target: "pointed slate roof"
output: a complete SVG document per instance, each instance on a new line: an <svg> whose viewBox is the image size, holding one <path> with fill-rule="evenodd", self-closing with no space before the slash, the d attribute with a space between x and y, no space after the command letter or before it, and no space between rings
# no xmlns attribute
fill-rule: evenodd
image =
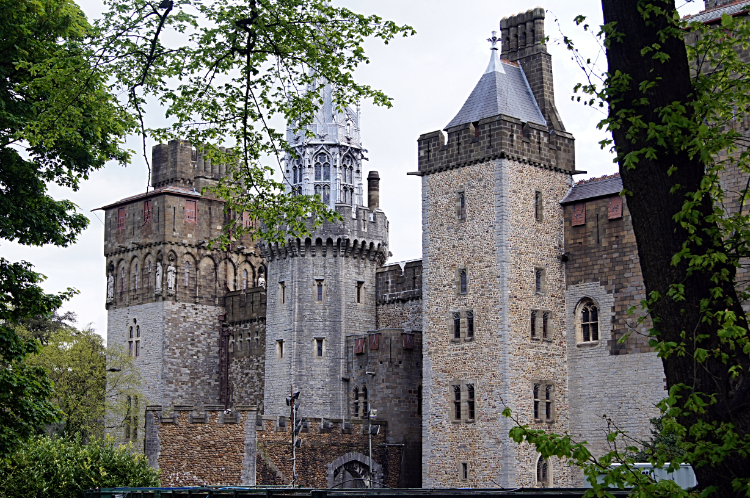
<svg viewBox="0 0 750 498"><path fill-rule="evenodd" d="M459 112L446 127L447 128L478 121L485 118L503 114L519 119L524 122L531 122L546 126L546 121L537 104L523 71L519 65L501 60L496 49L493 49L490 61L485 72Z"/></svg>

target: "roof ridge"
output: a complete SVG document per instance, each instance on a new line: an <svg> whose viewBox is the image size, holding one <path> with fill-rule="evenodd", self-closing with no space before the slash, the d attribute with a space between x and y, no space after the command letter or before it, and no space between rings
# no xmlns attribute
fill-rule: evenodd
<svg viewBox="0 0 750 498"><path fill-rule="evenodd" d="M741 3L745 2L749 2L750 0L734 0L732 2L716 6L709 9L706 9L695 14L690 14L683 16L683 20L709 13Z"/></svg>
<svg viewBox="0 0 750 498"><path fill-rule="evenodd" d="M604 175L600 177L594 177L582 180L579 181L575 183L576 186L595 182L608 179L619 178L621 173L617 172L609 175Z"/></svg>

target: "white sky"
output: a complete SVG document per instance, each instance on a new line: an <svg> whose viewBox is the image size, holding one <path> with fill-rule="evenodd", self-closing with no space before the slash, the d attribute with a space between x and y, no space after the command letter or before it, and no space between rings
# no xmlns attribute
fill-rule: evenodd
<svg viewBox="0 0 750 498"><path fill-rule="evenodd" d="M380 205L390 219L390 245L393 256L389 262L421 258L421 228L420 179L405 173L417 170L417 139L420 134L441 129L454 117L485 70L490 54L487 39L493 30L499 32L499 19L540 5L537 0L498 1L494 0L468 0L461 2L446 0L338 0L334 3L365 14L373 14L415 27L417 36L395 40L387 46L375 41L365 44L371 63L357 71L358 80L383 90L395 100L391 109L376 108L368 103L362 105L361 132L369 160L364 167L380 171ZM77 313L80 326L91 323L102 336L106 334L105 292L106 288L102 214L91 210L145 190L148 181L146 165L140 154L140 139L134 138L127 144L137 152L131 165L125 168L112 164L91 175L78 192L57 188L50 189L55 198L71 198L92 221L76 243L67 248L34 248L1 241L0 255L12 261L27 260L49 278L43 286L50 293L73 287L81 292L62 308ZM581 51L593 57L598 54L590 36L574 25L573 18L579 14L587 15L591 25L601 25L601 7L599 1L587 0L570 1L547 0L546 34L552 37L547 49L552 53L556 102L565 126L576 138L576 168L589 174L575 176L576 180L613 173L617 170L609 153L600 150L598 143L605 135L595 127L602 114L570 100L575 83L582 80L583 74L564 47L555 42L561 38L556 17L566 35L574 38ZM81 5L90 18L97 16L103 8L100 0L82 0ZM695 13L703 8L703 2L699 0L679 6L681 14ZM160 121L160 111L157 105L147 110L151 124Z"/></svg>

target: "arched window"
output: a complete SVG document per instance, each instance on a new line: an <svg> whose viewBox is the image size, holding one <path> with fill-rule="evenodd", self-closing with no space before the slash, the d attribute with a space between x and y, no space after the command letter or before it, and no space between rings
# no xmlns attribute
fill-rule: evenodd
<svg viewBox="0 0 750 498"><path fill-rule="evenodd" d="M595 303L591 299L586 299L579 304L577 316L577 338L579 343L594 342L599 341L599 324L598 309Z"/></svg>
<svg viewBox="0 0 750 498"><path fill-rule="evenodd" d="M548 460L543 458L540 455L537 462L536 471L536 487L546 488L551 486L551 481L550 468Z"/></svg>
<svg viewBox="0 0 750 498"><path fill-rule="evenodd" d="M456 313L453 314L453 333L454 339L460 339L460 314L456 312Z"/></svg>
<svg viewBox="0 0 750 498"><path fill-rule="evenodd" d="M133 328L132 325L129 329L129 338L132 339L134 338Z"/></svg>
<svg viewBox="0 0 750 498"><path fill-rule="evenodd" d="M322 178L322 168L320 163L316 161L315 168L315 180L319 182Z"/></svg>
<svg viewBox="0 0 750 498"><path fill-rule="evenodd" d="M326 184L323 188L323 199L322 199L324 203L329 203L330 201L330 186Z"/></svg>
<svg viewBox="0 0 750 498"><path fill-rule="evenodd" d="M246 291L247 290L248 280L248 271L245 269L242 274L242 287L243 291Z"/></svg>
<svg viewBox="0 0 750 498"><path fill-rule="evenodd" d="M322 189L320 185L315 185L314 191L315 193L315 195L320 196L322 199Z"/></svg>
<svg viewBox="0 0 750 498"><path fill-rule="evenodd" d="M140 327L138 324L136 327L136 337L139 338L141 337L140 328Z"/></svg>
<svg viewBox="0 0 750 498"><path fill-rule="evenodd" d="M136 294L138 291L138 266L137 262L135 266L134 279L134 290Z"/></svg>
<svg viewBox="0 0 750 498"><path fill-rule="evenodd" d="M460 293L464 295L467 291L467 273L465 269L460 270Z"/></svg>
<svg viewBox="0 0 750 498"><path fill-rule="evenodd" d="M293 182L294 184L298 183L297 174L297 168L295 165L293 168Z"/></svg>
<svg viewBox="0 0 750 498"><path fill-rule="evenodd" d="M323 166L323 181L330 181L330 176L331 170L330 165L327 161Z"/></svg>
<svg viewBox="0 0 750 498"><path fill-rule="evenodd" d="M190 266L189 262L185 262L184 269L184 285L186 290L189 289L189 278Z"/></svg>

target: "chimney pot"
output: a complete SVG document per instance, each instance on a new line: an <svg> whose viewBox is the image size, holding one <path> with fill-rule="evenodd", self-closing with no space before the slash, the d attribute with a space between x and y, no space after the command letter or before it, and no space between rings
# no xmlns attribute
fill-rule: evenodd
<svg viewBox="0 0 750 498"><path fill-rule="evenodd" d="M379 183L380 179L379 175L377 171L370 171L367 178L368 184L368 208L373 211L379 208Z"/></svg>

